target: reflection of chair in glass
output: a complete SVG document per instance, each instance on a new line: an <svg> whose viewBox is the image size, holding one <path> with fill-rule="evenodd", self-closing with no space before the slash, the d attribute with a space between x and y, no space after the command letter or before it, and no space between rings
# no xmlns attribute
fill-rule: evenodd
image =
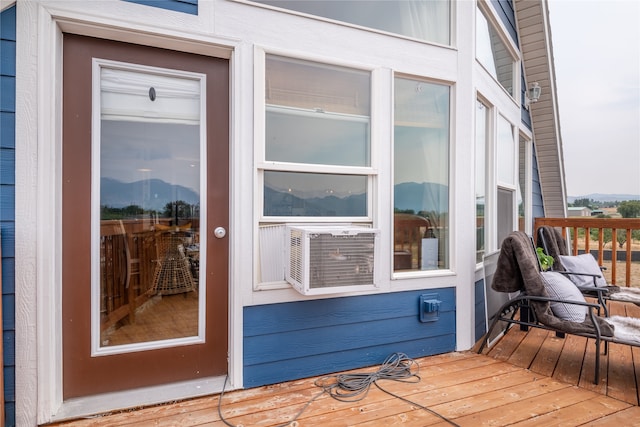
<svg viewBox="0 0 640 427"><path fill-rule="evenodd" d="M191 271L191 266L184 252L184 244L187 233L182 231L164 231L156 234L157 262L153 280L153 293L161 295L168 295L192 291L196 291L196 286Z"/></svg>
<svg viewBox="0 0 640 427"><path fill-rule="evenodd" d="M422 238L429 237L432 231L431 222L426 218L417 215L401 213L396 213L394 216L394 270L420 269L422 260Z"/></svg>

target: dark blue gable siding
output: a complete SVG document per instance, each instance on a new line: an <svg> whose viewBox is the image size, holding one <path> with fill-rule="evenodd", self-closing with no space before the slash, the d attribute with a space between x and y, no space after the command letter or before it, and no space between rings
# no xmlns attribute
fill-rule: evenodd
<svg viewBox="0 0 640 427"><path fill-rule="evenodd" d="M402 352L412 358L455 351L455 288L442 288L433 290L415 291L318 300L247 307L244 310L244 387L252 387L380 364L386 357L395 352ZM421 294L442 301L437 320L432 322L419 322L419 302Z"/></svg>
<svg viewBox="0 0 640 427"><path fill-rule="evenodd" d="M196 15L198 14L198 0L124 0L131 2L170 10L185 13Z"/></svg>
<svg viewBox="0 0 640 427"><path fill-rule="evenodd" d="M483 279L476 282L474 286L475 302L475 341L477 342L485 333L487 329L486 325L485 294L485 284Z"/></svg>
<svg viewBox="0 0 640 427"><path fill-rule="evenodd" d="M5 410L6 426L15 426L15 288L14 259L15 225L15 104L16 94L15 90L16 62L16 6L12 7L0 12L0 232L2 255L2 294L3 328L2 335L4 355L3 360Z"/></svg>
<svg viewBox="0 0 640 427"><path fill-rule="evenodd" d="M539 175L539 172L536 153L534 148L532 158L532 216L534 219L539 217L543 217L545 216L543 199ZM534 140L534 147L535 149L535 142Z"/></svg>
<svg viewBox="0 0 640 427"><path fill-rule="evenodd" d="M515 13L512 0L491 0L491 3L516 45L519 45L516 26Z"/></svg>
<svg viewBox="0 0 640 427"><path fill-rule="evenodd" d="M521 66L521 122L530 130L532 130L532 124L530 110L525 107L525 100L527 95L528 87L527 83L524 76L525 75L525 71L523 66Z"/></svg>

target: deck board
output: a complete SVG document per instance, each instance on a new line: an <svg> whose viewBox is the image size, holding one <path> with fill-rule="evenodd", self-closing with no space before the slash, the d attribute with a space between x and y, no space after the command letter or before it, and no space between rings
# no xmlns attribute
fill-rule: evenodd
<svg viewBox="0 0 640 427"><path fill-rule="evenodd" d="M373 387L362 400L355 402L340 402L323 393L307 407L298 419L298 425L327 427L368 426L451 426L446 421L420 407L425 406L461 426L547 425L570 426L640 425L637 384L640 377L640 348L611 344L608 356L603 354L601 384L593 385L594 353L593 341L569 335L560 339L550 332L532 328L527 332L514 327L481 356L471 351L450 353L418 359L420 380L417 384L381 380L380 385L386 390L414 403L409 403ZM249 426L278 426L291 420L322 390L314 384L317 378L307 378L284 383L224 393L222 404L222 414L230 424ZM219 394L204 397L99 416L89 419L61 422L53 425L66 427L103 426L201 426L222 427L226 425L218 415ZM616 306L613 311L640 316L640 307ZM374 372L378 367L374 366L349 372Z"/></svg>

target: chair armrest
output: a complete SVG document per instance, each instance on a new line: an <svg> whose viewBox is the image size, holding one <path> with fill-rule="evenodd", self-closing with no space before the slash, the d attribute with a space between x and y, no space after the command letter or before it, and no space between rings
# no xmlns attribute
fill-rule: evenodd
<svg viewBox="0 0 640 427"><path fill-rule="evenodd" d="M557 302L569 304L576 305L584 306L596 309L601 308L600 304L587 302L583 301L565 300L557 298L549 297L538 296L526 295L522 295L513 299L512 301L521 300L525 300L544 302Z"/></svg>
<svg viewBox="0 0 640 427"><path fill-rule="evenodd" d="M596 279L599 278L604 277L600 274L596 274L583 272L563 271L558 271L559 273L564 275L566 276L571 275L582 276L591 277L593 281L594 285L594 287L597 287L596 283Z"/></svg>

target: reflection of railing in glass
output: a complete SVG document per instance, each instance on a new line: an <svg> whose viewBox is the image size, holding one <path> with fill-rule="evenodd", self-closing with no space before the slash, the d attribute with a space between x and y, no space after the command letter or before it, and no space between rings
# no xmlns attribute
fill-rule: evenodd
<svg viewBox="0 0 640 427"><path fill-rule="evenodd" d="M164 217L155 224L135 220L106 220L101 222L100 252L101 256L100 276L101 346L109 346L184 337L197 335L198 315L198 295L197 290L199 271L199 242L197 228L197 219L193 218L196 228L189 224L178 229L174 226L169 226L170 219ZM173 285L174 291L168 290Z"/></svg>

